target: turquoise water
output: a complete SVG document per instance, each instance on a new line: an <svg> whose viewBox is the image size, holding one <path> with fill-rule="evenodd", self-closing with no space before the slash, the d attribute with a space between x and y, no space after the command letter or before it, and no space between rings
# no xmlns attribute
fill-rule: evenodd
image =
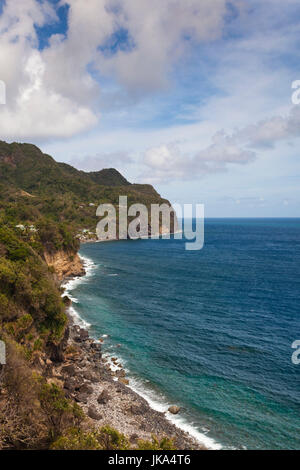
<svg viewBox="0 0 300 470"><path fill-rule="evenodd" d="M119 356L127 369L133 386L144 394L158 407L165 409L168 404L178 404L183 408L177 423L192 426L191 430L198 431L208 445L226 448L277 449L300 449L300 366L291 364L292 342L300 337L299 309L300 305L300 219L208 219L205 224L205 245L201 251L185 251L184 240L143 240L88 244L81 247L81 255L94 261L94 267L86 278L71 283L72 295L77 301L74 306L79 315L90 324L91 333L96 337L107 334L104 346L107 353Z"/></svg>

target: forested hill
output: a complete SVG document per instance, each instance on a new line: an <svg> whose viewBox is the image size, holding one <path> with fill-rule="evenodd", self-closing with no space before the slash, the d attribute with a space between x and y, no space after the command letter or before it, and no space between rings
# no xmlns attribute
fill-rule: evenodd
<svg viewBox="0 0 300 470"><path fill-rule="evenodd" d="M43 227L50 226L48 243L54 242L56 249L63 243L69 243L76 233L82 229L94 231L97 223L96 214L96 208L99 204L108 202L118 205L119 195L127 195L129 205L136 202L145 204L149 207L151 203L160 203L165 202L151 185L131 184L116 169L103 169L97 172L87 173L76 169L68 164L56 162L51 156L43 153L35 145L14 143L10 144L0 141L0 215L2 223L12 228L18 225L29 226L33 225L44 232ZM56 241L51 239L51 232L57 232Z"/></svg>
<svg viewBox="0 0 300 470"><path fill-rule="evenodd" d="M82 267L78 256L79 240L87 234L93 236L97 224L96 209L100 202L118 204L119 195L127 195L129 204L137 202L147 204L165 202L151 185L130 184L116 169L108 169L90 173L80 171L67 164L56 162L51 156L43 154L35 145L0 142L0 339L7 346L6 365L0 365L0 449L31 448L48 448L71 427L80 436L82 431L79 424L83 418L81 408L70 400L54 375L55 364L64 361L69 328L66 312L67 299L62 299L61 279L66 276L82 274ZM104 436L117 435L116 431L108 429ZM85 443L81 443L78 448L91 448Z"/></svg>

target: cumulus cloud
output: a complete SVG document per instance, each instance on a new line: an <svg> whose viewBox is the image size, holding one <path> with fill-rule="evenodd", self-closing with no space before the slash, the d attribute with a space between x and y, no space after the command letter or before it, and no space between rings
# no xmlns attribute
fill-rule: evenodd
<svg viewBox="0 0 300 470"><path fill-rule="evenodd" d="M111 167L118 168L133 163L133 160L128 153L124 152L113 152L111 153L107 153L92 155L88 155L84 157L75 157L71 158L69 163L77 168L81 170L90 171L98 171L102 169Z"/></svg>
<svg viewBox="0 0 300 470"><path fill-rule="evenodd" d="M256 124L247 126L234 134L234 138L236 141L248 143L249 146L254 147L273 147L277 142L282 140L296 137L300 137L300 106L293 106L287 115L283 116L274 116L268 119L263 120Z"/></svg>
<svg viewBox="0 0 300 470"><path fill-rule="evenodd" d="M213 137L213 141L211 145L191 156L182 154L176 145L171 144L149 149L145 154L142 160L147 169L142 176L153 183L174 180L191 180L208 174L226 171L227 165L231 163L238 164L245 164L255 160L255 154L252 150L243 149L236 145L231 137L226 136L222 131Z"/></svg>
<svg viewBox="0 0 300 470"><path fill-rule="evenodd" d="M128 93L144 93L167 86L170 71L176 62L188 49L190 45L218 37L222 34L222 27L226 9L226 0L190 0L186 3L179 0L137 0L62 0L55 4L49 1L27 0L6 0L0 19L0 62L1 78L7 84L7 106L0 109L0 127L2 138L11 139L40 139L68 137L91 128L98 122L101 90L99 77L105 76L113 80ZM58 22L57 8L68 5L68 26L65 34L53 34L49 39L49 46L40 50L36 26L42 28ZM115 35L124 34L124 40L114 48Z"/></svg>
<svg viewBox="0 0 300 470"><path fill-rule="evenodd" d="M8 0L4 6L3 12L0 18L0 62L1 78L6 84L7 91L6 106L2 106L0 112L0 128L2 138L11 139L23 139L57 137L68 137L89 128L97 122L96 115L89 107L82 104L61 92L56 85L62 77L57 76L51 84L47 82L47 76L49 72L49 64L44 56L43 52L38 50L38 41L35 26L43 26L57 20L55 8L48 2L41 3L34 0Z"/></svg>
<svg viewBox="0 0 300 470"><path fill-rule="evenodd" d="M99 66L102 71L114 75L118 81L130 89L136 91L152 90L166 86L170 70L176 61L187 51L191 44L214 39L221 36L227 1L223 0L190 0L183 2L179 0L152 0L149 4L149 0L125 0L119 1L115 0L111 3L118 12L116 16L118 25L129 33L131 48L119 49L104 61L100 59Z"/></svg>
<svg viewBox="0 0 300 470"><path fill-rule="evenodd" d="M273 147L278 141L294 138L300 138L300 106L294 106L286 116L274 116L238 130L231 134L226 134L223 130L218 132L213 136L211 145L192 155L185 154L174 144L166 144L148 149L142 157L142 162L146 169L141 176L152 182L160 182L183 179L190 180L212 173L225 172L229 164L237 164L241 165L249 163L257 159L257 148Z"/></svg>

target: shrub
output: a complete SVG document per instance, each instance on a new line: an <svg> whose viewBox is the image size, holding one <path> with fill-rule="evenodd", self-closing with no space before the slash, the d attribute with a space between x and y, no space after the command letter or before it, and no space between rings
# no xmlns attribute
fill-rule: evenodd
<svg viewBox="0 0 300 470"><path fill-rule="evenodd" d="M174 447L174 443L172 439L165 437L159 440L156 436L152 435L152 441L143 440L139 440L138 443L138 450L176 450L176 447Z"/></svg>
<svg viewBox="0 0 300 470"><path fill-rule="evenodd" d="M39 397L41 408L43 411L49 427L49 436L51 440L55 440L68 428L72 426L78 426L84 418L83 410L76 404L65 398L64 393L57 385L46 383L42 385Z"/></svg>
<svg viewBox="0 0 300 470"><path fill-rule="evenodd" d="M127 438L121 433L109 426L104 426L102 428L88 432L84 432L78 428L74 428L68 429L66 433L56 439L54 443L51 445L51 449L56 450L126 450L130 448Z"/></svg>
<svg viewBox="0 0 300 470"><path fill-rule="evenodd" d="M129 448L129 443L126 437L115 429L109 426L104 426L98 431L97 438L103 450L125 450Z"/></svg>
<svg viewBox="0 0 300 470"><path fill-rule="evenodd" d="M77 428L73 428L68 430L66 434L58 438L51 446L51 450L101 450L101 446L97 439L97 434L93 432L86 433L81 430Z"/></svg>

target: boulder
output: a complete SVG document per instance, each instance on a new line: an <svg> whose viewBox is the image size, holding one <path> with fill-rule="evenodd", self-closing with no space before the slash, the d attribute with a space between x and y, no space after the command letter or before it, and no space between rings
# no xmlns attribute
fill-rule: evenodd
<svg viewBox="0 0 300 470"><path fill-rule="evenodd" d="M80 390L79 388L80 393L85 393L83 394L89 395L93 393L93 389L88 383L84 383L81 387L80 385Z"/></svg>
<svg viewBox="0 0 300 470"><path fill-rule="evenodd" d="M62 367L61 372L64 374L71 375L69 376L74 376L76 372L75 366L72 364Z"/></svg>
<svg viewBox="0 0 300 470"><path fill-rule="evenodd" d="M90 418L94 420L98 420L102 419L102 415L98 412L96 407L93 405L91 405L88 409L88 415Z"/></svg>
<svg viewBox="0 0 300 470"><path fill-rule="evenodd" d="M124 378L126 374L124 370L122 368L121 370L117 370L116 372L116 376L121 377L123 377Z"/></svg>
<svg viewBox="0 0 300 470"><path fill-rule="evenodd" d="M65 380L64 384L64 388L70 391L70 392L75 391L75 380L73 378L69 378L69 377Z"/></svg>
<svg viewBox="0 0 300 470"><path fill-rule="evenodd" d="M175 405L171 406L168 409L168 410L170 413L175 415L179 413L180 411L180 407L179 407Z"/></svg>
<svg viewBox="0 0 300 470"><path fill-rule="evenodd" d="M94 342L92 342L90 346L91 348L92 349L97 351L101 351L102 347L101 349L101 344Z"/></svg>
<svg viewBox="0 0 300 470"><path fill-rule="evenodd" d="M71 306L72 302L70 298L68 296L64 296L62 299L64 303L67 307Z"/></svg>
<svg viewBox="0 0 300 470"><path fill-rule="evenodd" d="M87 369L88 370L83 370L82 375L85 379L95 383L98 382L98 378L92 371Z"/></svg>
<svg viewBox="0 0 300 470"><path fill-rule="evenodd" d="M118 381L126 385L129 385L129 380L124 378L119 378Z"/></svg>
<svg viewBox="0 0 300 470"><path fill-rule="evenodd" d="M135 433L131 435L130 438L130 442L134 444L135 443L136 443L139 438L139 435Z"/></svg>
<svg viewBox="0 0 300 470"><path fill-rule="evenodd" d="M138 405L131 405L130 410L130 412L134 415L145 415L149 408L146 404L142 404Z"/></svg>
<svg viewBox="0 0 300 470"><path fill-rule="evenodd" d="M92 374L90 379L92 383L98 383L100 380L98 375L96 374Z"/></svg>
<svg viewBox="0 0 300 470"><path fill-rule="evenodd" d="M78 393L75 397L75 400L80 403L86 404L88 400L88 396L86 394L82 393Z"/></svg>
<svg viewBox="0 0 300 470"><path fill-rule="evenodd" d="M107 404L107 403L111 398L109 394L108 390L104 389L99 396L97 400L98 403L101 404Z"/></svg>
<svg viewBox="0 0 300 470"><path fill-rule="evenodd" d="M77 329L77 335L74 339L78 342L83 342L88 340L89 339L89 335L88 331L82 328L81 327L78 331Z"/></svg>

